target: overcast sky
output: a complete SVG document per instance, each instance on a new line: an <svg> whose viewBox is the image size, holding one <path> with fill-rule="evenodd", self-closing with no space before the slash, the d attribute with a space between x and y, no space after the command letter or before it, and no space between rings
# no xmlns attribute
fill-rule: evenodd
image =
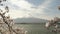
<svg viewBox="0 0 60 34"><path fill-rule="evenodd" d="M7 5L8 5L10 10L9 14L10 14L11 17L15 19L16 18L24 18L33 17L45 19L49 19L47 20L51 19L56 16L59 17L60 17L60 12L57 7L58 6L60 5L60 0L9 0L4 4Z"/></svg>

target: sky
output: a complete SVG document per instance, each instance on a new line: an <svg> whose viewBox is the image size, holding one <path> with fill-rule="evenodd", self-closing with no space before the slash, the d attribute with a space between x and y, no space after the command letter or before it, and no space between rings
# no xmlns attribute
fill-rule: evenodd
<svg viewBox="0 0 60 34"><path fill-rule="evenodd" d="M60 10L58 10L58 6L60 6L60 0L7 0L7 1L3 3L6 7L6 5L9 6L10 11L9 14L13 19L20 18L26 18L33 17L38 18L45 19L49 20L55 17L60 17Z"/></svg>

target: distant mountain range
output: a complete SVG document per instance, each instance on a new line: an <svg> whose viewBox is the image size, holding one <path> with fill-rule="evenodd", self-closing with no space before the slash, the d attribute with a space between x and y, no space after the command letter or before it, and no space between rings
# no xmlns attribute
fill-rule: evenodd
<svg viewBox="0 0 60 34"><path fill-rule="evenodd" d="M29 17L31 18L18 18L13 20L17 23L44 23L48 21L48 20L37 18Z"/></svg>

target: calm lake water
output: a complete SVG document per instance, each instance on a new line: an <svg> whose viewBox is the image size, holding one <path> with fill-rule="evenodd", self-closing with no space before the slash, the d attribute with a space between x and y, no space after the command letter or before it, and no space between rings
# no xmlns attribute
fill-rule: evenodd
<svg viewBox="0 0 60 34"><path fill-rule="evenodd" d="M48 30L44 27L44 24L15 24L15 26L22 28L23 28L28 31L27 34L57 34Z"/></svg>

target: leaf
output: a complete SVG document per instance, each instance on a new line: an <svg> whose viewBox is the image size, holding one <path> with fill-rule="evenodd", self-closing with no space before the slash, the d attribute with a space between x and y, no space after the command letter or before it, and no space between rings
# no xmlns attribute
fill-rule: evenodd
<svg viewBox="0 0 60 34"><path fill-rule="evenodd" d="M5 1L7 0L2 0Z"/></svg>
<svg viewBox="0 0 60 34"><path fill-rule="evenodd" d="M2 7L3 5L4 4L0 4Z"/></svg>
<svg viewBox="0 0 60 34"><path fill-rule="evenodd" d="M60 10L60 6L58 6L59 11Z"/></svg>
<svg viewBox="0 0 60 34"><path fill-rule="evenodd" d="M2 1L0 0L0 4Z"/></svg>

